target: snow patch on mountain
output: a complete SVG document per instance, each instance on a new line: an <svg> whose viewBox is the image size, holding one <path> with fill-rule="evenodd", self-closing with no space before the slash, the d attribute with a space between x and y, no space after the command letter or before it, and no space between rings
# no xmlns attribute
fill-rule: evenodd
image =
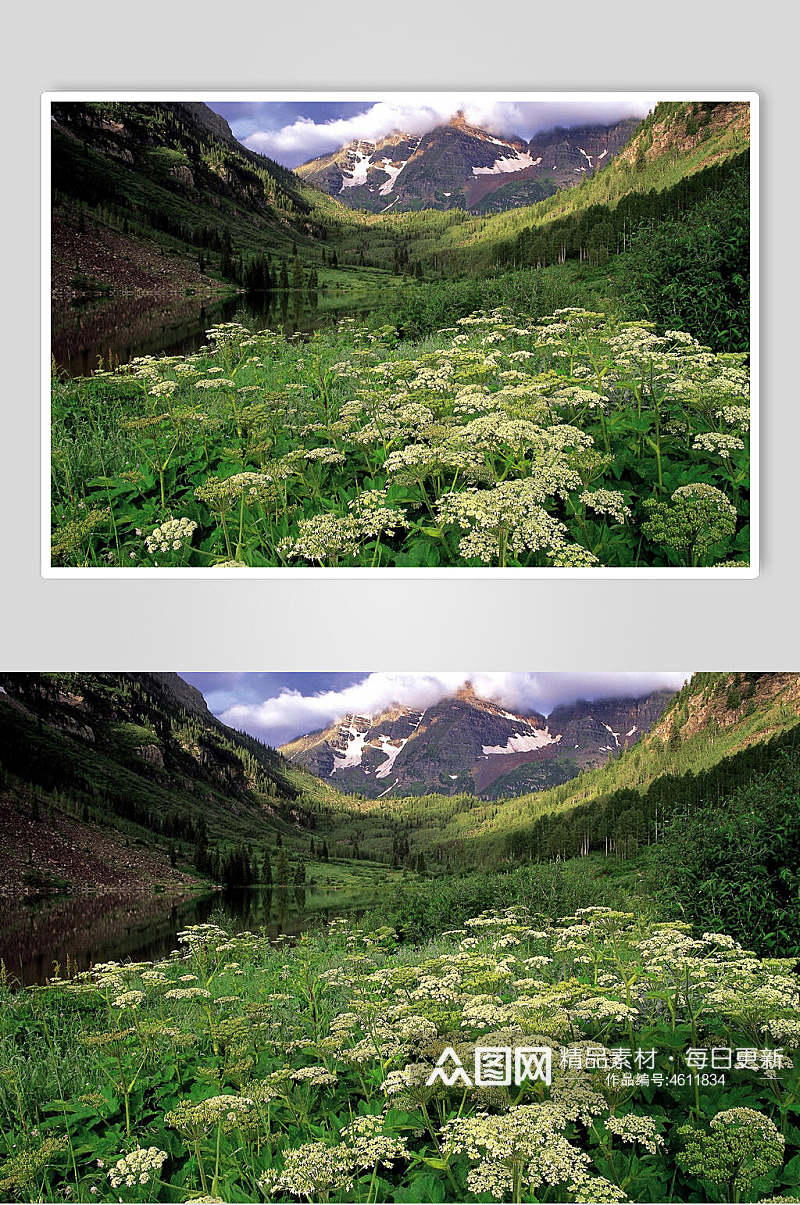
<svg viewBox="0 0 800 1205"><path fill-rule="evenodd" d="M397 178L403 169L407 165L408 160L402 161L398 166L394 166L389 158L382 159L382 170L390 177L379 189L379 194L383 196L388 196L393 190Z"/></svg>
<svg viewBox="0 0 800 1205"><path fill-rule="evenodd" d="M491 167L472 167L472 176L503 174L517 172L536 165L529 152L516 152L512 155L508 155L497 158Z"/></svg>
<svg viewBox="0 0 800 1205"><path fill-rule="evenodd" d="M379 737L381 750L387 755L387 761L381 764L376 771L376 777L384 778L390 773L398 755L418 729L427 710L423 709L416 720L408 737L401 739L397 745L392 744L390 739L382 733Z"/></svg>
<svg viewBox="0 0 800 1205"><path fill-rule="evenodd" d="M615 732L609 725L603 724L604 728L614 737L615 744L618 749L619 746L619 733Z"/></svg>
<svg viewBox="0 0 800 1205"><path fill-rule="evenodd" d="M380 765L375 773L376 777L381 778L387 777L393 768L395 760L407 742L407 738L400 741L399 744L392 744L390 739L382 733L379 738L381 751L386 755L387 760Z"/></svg>
<svg viewBox="0 0 800 1205"><path fill-rule="evenodd" d="M343 173L342 178L341 192L348 188L366 185L368 172L372 162L372 150L366 155L359 145L352 150L354 159L352 173L348 176Z"/></svg>
<svg viewBox="0 0 800 1205"><path fill-rule="evenodd" d="M389 177L387 181L383 183L379 189L380 196L387 196L391 194L394 188L397 178L417 151L421 143L422 139L420 136L414 149L411 153L408 158L395 165L390 157L384 156L381 160L380 169L384 171Z"/></svg>
<svg viewBox="0 0 800 1205"><path fill-rule="evenodd" d="M532 729L526 733L516 733L509 737L505 746L481 746L484 756L530 752L551 744L557 743L562 739L560 734L554 737L546 730Z"/></svg>
<svg viewBox="0 0 800 1205"><path fill-rule="evenodd" d="M360 730L354 723L352 723L342 729L343 733L347 734L348 738L342 750L334 750L334 765L331 771L331 776L339 770L362 765L363 751L368 731L368 727Z"/></svg>

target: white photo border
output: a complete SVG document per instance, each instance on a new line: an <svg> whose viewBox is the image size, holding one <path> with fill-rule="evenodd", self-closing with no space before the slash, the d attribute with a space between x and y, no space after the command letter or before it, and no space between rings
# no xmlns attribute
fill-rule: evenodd
<svg viewBox="0 0 800 1205"><path fill-rule="evenodd" d="M400 91L339 90L245 91L226 90L88 91L46 91L42 93L41 139L41 576L46 579L94 578L207 579L392 579L579 579L583 581L618 579L754 579L760 575L759 537L760 511L759 443L759 94L754 91L662 91L651 88L641 91L659 101L744 102L750 105L750 365L751 401L750 512L750 566L743 568L677 568L661 567L535 568L287 567L243 568L53 567L51 553L51 105L68 102L264 102L399 101L421 96L462 99L468 94L495 101L556 102L577 101L621 101L639 93L635 90L505 91L466 88L461 91L411 89Z"/></svg>

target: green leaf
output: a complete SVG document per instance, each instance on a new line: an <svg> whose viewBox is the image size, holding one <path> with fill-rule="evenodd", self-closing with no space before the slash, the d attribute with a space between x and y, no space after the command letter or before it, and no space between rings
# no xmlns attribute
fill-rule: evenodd
<svg viewBox="0 0 800 1205"><path fill-rule="evenodd" d="M780 1179L783 1184L795 1186L800 1184L800 1154L797 1154L786 1163L780 1174Z"/></svg>
<svg viewBox="0 0 800 1205"><path fill-rule="evenodd" d="M407 1202L411 1203L426 1202L438 1204L446 1200L445 1186L441 1179L429 1174L421 1174L413 1177L408 1183L395 1190L394 1199L399 1202Z"/></svg>

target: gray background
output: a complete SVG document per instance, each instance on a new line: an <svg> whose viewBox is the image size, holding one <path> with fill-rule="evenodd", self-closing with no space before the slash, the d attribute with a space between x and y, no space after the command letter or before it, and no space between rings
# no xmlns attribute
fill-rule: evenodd
<svg viewBox="0 0 800 1205"><path fill-rule="evenodd" d="M788 28L788 5L727 3L531 3L417 0L270 3L148 0L127 4L74 0L67 4L18 6L6 30L8 54L3 73L3 336L0 514L3 576L0 666L8 670L183 669L535 669L544 670L703 669L796 669L800 663L797 628L799 435L797 281L798 136L796 30ZM39 573L39 97L46 89L405 89L748 89L761 93L761 413L762 453L761 577L751 581L258 581L42 580Z"/></svg>

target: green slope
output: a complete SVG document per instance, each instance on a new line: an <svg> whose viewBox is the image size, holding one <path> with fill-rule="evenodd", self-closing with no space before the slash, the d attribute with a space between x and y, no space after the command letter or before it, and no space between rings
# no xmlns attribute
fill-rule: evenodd
<svg viewBox="0 0 800 1205"><path fill-rule="evenodd" d="M626 195L665 191L694 174L749 149L749 106L742 104L703 105L699 102L661 102L639 126L628 145L607 167L571 189L562 189L533 206L509 210L485 221L473 220L450 232L441 247L442 252L452 250L456 260L489 263L494 249L526 228L545 225L597 206L615 207Z"/></svg>
<svg viewBox="0 0 800 1205"><path fill-rule="evenodd" d="M510 799L485 802L467 794L445 798L435 795L364 802L359 807L385 825L392 823L407 837L413 857L419 851L439 865L497 865L520 857L557 856L566 852L554 838L548 847L539 822L578 812L600 814L609 800L644 794L657 782L671 783L690 779L755 748L757 762L772 740L800 733L800 676L792 674L718 674L696 674L665 711L661 720L641 742L602 768L586 771L560 786ZM627 809L636 799L628 799Z"/></svg>

